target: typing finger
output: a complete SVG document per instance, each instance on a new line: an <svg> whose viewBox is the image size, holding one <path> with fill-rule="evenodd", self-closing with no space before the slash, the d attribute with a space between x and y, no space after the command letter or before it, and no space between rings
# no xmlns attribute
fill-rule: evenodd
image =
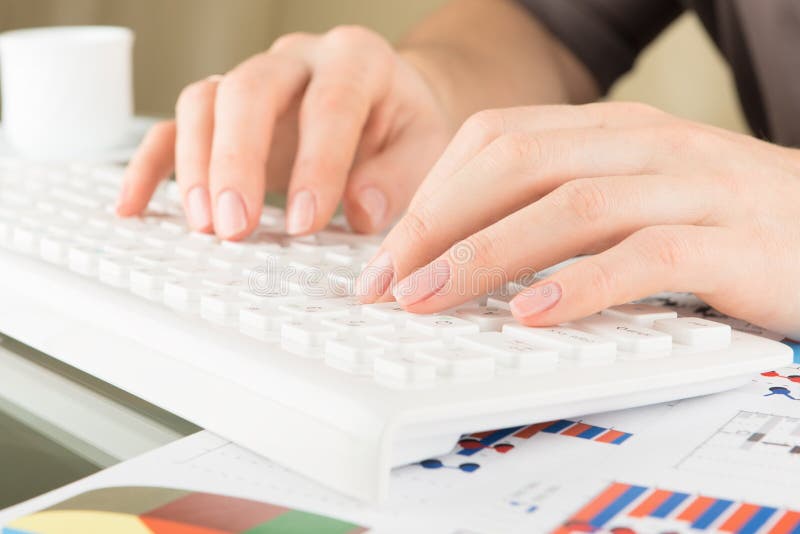
<svg viewBox="0 0 800 534"><path fill-rule="evenodd" d="M116 211L119 216L125 217L139 214L144 210L159 183L172 173L174 166L174 153L176 129L174 121L164 121L153 126L147 134L128 165L126 169L121 190L116 207Z"/></svg>
<svg viewBox="0 0 800 534"><path fill-rule="evenodd" d="M666 114L652 107L636 103L594 103L580 106L554 105L550 106L533 106L481 111L466 120L419 188L411 204L412 208L438 190L483 149L505 135L521 133L533 133L567 129L626 128L663 123L672 119Z"/></svg>
<svg viewBox="0 0 800 534"><path fill-rule="evenodd" d="M652 226L640 230L607 251L571 264L548 278L524 290L511 301L510 307L516 319L530 326L551 325L587 316L610 306L629 302L662 291L693 292L700 295L715 293L719 288L730 284L733 269L727 267L736 263L740 248L736 233L723 227L676 226Z"/></svg>
<svg viewBox="0 0 800 534"><path fill-rule="evenodd" d="M460 241L434 261L413 273L395 286L394 297L409 311L428 313L449 308L497 288L510 280L514 280L574 256L593 242L603 240L618 240L646 226L669 224L689 224L709 220L708 207L701 194L704 188L712 189L713 185L697 184L694 179L660 176L622 176L570 181L539 201Z"/></svg>
<svg viewBox="0 0 800 534"><path fill-rule="evenodd" d="M397 280L401 279L439 255L454 243L488 226L533 201L569 180L589 177L643 174L671 159L670 152L659 144L657 130L589 129L552 131L534 134L522 133L509 134L498 138L476 156L434 194L425 201L414 204L388 235L380 248L386 253L381 259L391 258L390 266ZM362 297L367 303L376 299L385 288L361 283Z"/></svg>
<svg viewBox="0 0 800 534"><path fill-rule="evenodd" d="M187 86L181 93L176 106L177 133L175 150L176 168L176 180L180 190L189 227L197 231L208 232L212 230L212 220L208 184L208 172L214 124L214 102L219 77L212 77Z"/></svg>
<svg viewBox="0 0 800 534"><path fill-rule="evenodd" d="M269 150L276 121L290 105L294 97L306 84L309 74L308 64L302 59L286 54L266 53L252 57L224 76L217 87L211 155L209 185L214 229L217 235L224 239L242 239L258 224L264 197Z"/></svg>
<svg viewBox="0 0 800 534"><path fill-rule="evenodd" d="M379 37L362 28L342 27L325 34L314 58L313 74L302 103L300 113L300 135L298 151L290 184L286 227L289 234L302 234L321 229L333 214L344 191L364 127L374 103L388 91L393 60L391 47ZM377 189L371 198L377 210L385 193Z"/></svg>

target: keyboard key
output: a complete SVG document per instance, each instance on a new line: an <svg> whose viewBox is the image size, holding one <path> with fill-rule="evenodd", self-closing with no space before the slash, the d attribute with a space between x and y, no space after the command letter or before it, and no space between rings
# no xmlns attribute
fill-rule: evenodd
<svg viewBox="0 0 800 534"><path fill-rule="evenodd" d="M445 340L452 340L455 336L466 335L479 332L479 328L477 324L456 317L444 315L414 315L408 319L407 327L418 331L424 334L435 337L439 337Z"/></svg>
<svg viewBox="0 0 800 534"><path fill-rule="evenodd" d="M358 336L375 335L394 331L394 326L390 323L383 322L373 318L356 316L341 316L323 320L322 325L333 329L343 335L354 336Z"/></svg>
<svg viewBox="0 0 800 534"><path fill-rule="evenodd" d="M559 359L558 351L554 349L544 348L500 332L486 332L460 337L456 340L456 344L483 351L497 359L498 365L509 371L526 373L531 372L541 372L551 370L557 366Z"/></svg>
<svg viewBox="0 0 800 534"><path fill-rule="evenodd" d="M397 326L404 326L409 318L413 317L413 314L406 312L397 302L386 302L366 305L361 306L362 313L367 316L374 317L378 319L392 322Z"/></svg>
<svg viewBox="0 0 800 534"><path fill-rule="evenodd" d="M67 258L68 268L72 271L82 275L91 277L96 276L98 261L101 251L96 248L78 245L69 248Z"/></svg>
<svg viewBox="0 0 800 534"><path fill-rule="evenodd" d="M347 336L342 338L330 339L325 343L325 363L330 366L349 373L369 375L373 373L373 363L375 358L383 355L385 348L377 343L366 340L362 337Z"/></svg>
<svg viewBox="0 0 800 534"><path fill-rule="evenodd" d="M200 295L200 309L201 317L215 323L227 326L237 326L239 322L239 311L248 304L236 295L221 292L211 291Z"/></svg>
<svg viewBox="0 0 800 534"><path fill-rule="evenodd" d="M125 256L107 256L98 259L98 277L101 282L114 287L121 288L127 288L129 284L129 270L134 265L130 258Z"/></svg>
<svg viewBox="0 0 800 534"><path fill-rule="evenodd" d="M382 384L397 387L429 387L435 385L436 375L436 366L430 362L420 361L411 355L384 354L375 358L373 372L375 380Z"/></svg>
<svg viewBox="0 0 800 534"><path fill-rule="evenodd" d="M130 289L132 293L148 300L159 301L163 301L163 287L165 279L168 277L162 269L155 267L146 267L134 266L129 271L129 279Z"/></svg>
<svg viewBox="0 0 800 534"><path fill-rule="evenodd" d="M280 337L281 325L291 319L289 315L279 311L272 307L264 307L256 305L246 305L239 309L239 325L240 331L250 336L264 341L271 340L276 340Z"/></svg>
<svg viewBox="0 0 800 534"><path fill-rule="evenodd" d="M677 313L660 307L644 304L630 303L611 307L601 311L601 315L607 316L626 321L629 321L650 328L655 320L677 318Z"/></svg>
<svg viewBox="0 0 800 534"><path fill-rule="evenodd" d="M281 337L283 342L292 345L300 345L306 347L323 347L327 340L335 338L337 334L336 330L325 326L315 321L299 319L292 319L281 324ZM322 349L317 356L322 358Z"/></svg>
<svg viewBox="0 0 800 534"><path fill-rule="evenodd" d="M489 379L493 377L495 368L495 359L489 355L464 347L446 347L448 348L421 349L415 353L416 359L422 362L429 362L435 366L438 376L444 378L452 378L458 380L472 380Z"/></svg>
<svg viewBox="0 0 800 534"><path fill-rule="evenodd" d="M503 328L503 333L529 341L533 344L557 350L562 358L570 359L583 364L604 364L613 362L616 357L616 342L573 328L560 326L550 327L529 327L517 324L506 324Z"/></svg>
<svg viewBox="0 0 800 534"><path fill-rule="evenodd" d="M164 281L163 290L163 301L166 306L185 313L190 313L194 314L199 312L200 297L202 293L207 292L209 288L196 280L184 280L172 277Z"/></svg>
<svg viewBox="0 0 800 534"><path fill-rule="evenodd" d="M278 308L298 319L319 319L330 318L349 315L349 312L347 308L324 299L318 299L305 302L296 302L282 305Z"/></svg>
<svg viewBox="0 0 800 534"><path fill-rule="evenodd" d="M67 257L69 248L77 244L74 240L63 237L46 234L40 239L39 246L39 256L44 260L51 263L64 266L67 262Z"/></svg>
<svg viewBox="0 0 800 534"><path fill-rule="evenodd" d="M367 336L369 340L379 344L384 347L387 351L402 354L412 354L418 350L425 349L430 349L444 346L440 339L413 331L397 331L386 334Z"/></svg>
<svg viewBox="0 0 800 534"><path fill-rule="evenodd" d="M629 322L617 320L612 316L595 315L573 323L575 327L615 341L620 350L639 355L653 357L669 355L672 348L672 337L668 334Z"/></svg>
<svg viewBox="0 0 800 534"><path fill-rule="evenodd" d="M723 348L729 345L731 340L731 326L701 318L689 317L678 318L657 320L653 324L654 329L671 335L675 342L707 350L713 350Z"/></svg>
<svg viewBox="0 0 800 534"><path fill-rule="evenodd" d="M477 324L481 331L495 331L499 332L504 324L514 321L513 315L508 310L491 306L482 307L478 306L457 309L453 315L460 318Z"/></svg>

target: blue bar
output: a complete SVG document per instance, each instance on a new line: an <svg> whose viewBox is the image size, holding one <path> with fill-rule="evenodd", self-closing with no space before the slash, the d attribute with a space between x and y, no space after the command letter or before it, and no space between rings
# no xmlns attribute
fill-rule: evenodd
<svg viewBox="0 0 800 534"><path fill-rule="evenodd" d="M651 517L664 519L670 514L684 501L690 496L684 493L674 493L650 514Z"/></svg>
<svg viewBox="0 0 800 534"><path fill-rule="evenodd" d="M617 444L617 445L621 444L626 441L626 440L632 436L633 435L629 433L625 433L617 438L613 441L612 440L612 444Z"/></svg>
<svg viewBox="0 0 800 534"><path fill-rule="evenodd" d="M616 500L590 520L590 524L595 527L600 528L604 527L606 523L616 517L619 513L640 496L647 491L647 488L638 486L632 486L616 499Z"/></svg>
<svg viewBox="0 0 800 534"><path fill-rule="evenodd" d="M550 425L541 431L548 433L557 434L576 423L574 421L564 420L559 420L554 422Z"/></svg>
<svg viewBox="0 0 800 534"><path fill-rule="evenodd" d="M496 430L489 435L479 441L484 446L480 448L470 449L463 449L458 452L459 455L470 456L477 453L483 448L488 447L507 436L516 432L525 426L517 426L508 428Z"/></svg>
<svg viewBox="0 0 800 534"><path fill-rule="evenodd" d="M585 439L592 439L607 430L606 428L595 426L593 426L579 434L577 437Z"/></svg>
<svg viewBox="0 0 800 534"><path fill-rule="evenodd" d="M706 529L726 510L733 504L733 501L728 500L718 499L702 514L699 516L691 526L694 529Z"/></svg>
<svg viewBox="0 0 800 534"><path fill-rule="evenodd" d="M768 507L761 507L743 527L739 532L739 534L755 534L772 516L777 510L776 508Z"/></svg>

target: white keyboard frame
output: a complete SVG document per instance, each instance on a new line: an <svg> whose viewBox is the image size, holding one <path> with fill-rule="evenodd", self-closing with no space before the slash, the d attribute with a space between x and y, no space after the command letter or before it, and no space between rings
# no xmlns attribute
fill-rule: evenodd
<svg viewBox="0 0 800 534"><path fill-rule="evenodd" d="M735 331L732 344L723 350L648 360L619 362L609 366L580 366L563 361L561 371L570 374L569 387L551 379L551 375L507 376L479 383L448 383L414 391L388 389L368 377L347 374L310 359L295 356L239 334L235 329L218 327L197 317L179 315L164 307L36 259L0 249L0 299L0 331L42 351L344 493L373 502L386 497L391 467L448 452L463 433L582 415L722 391L745 383L757 372L791 363L793 351L781 343ZM268 374L264 372L263 358L270 358ZM685 359L678 366L674 358Z"/></svg>

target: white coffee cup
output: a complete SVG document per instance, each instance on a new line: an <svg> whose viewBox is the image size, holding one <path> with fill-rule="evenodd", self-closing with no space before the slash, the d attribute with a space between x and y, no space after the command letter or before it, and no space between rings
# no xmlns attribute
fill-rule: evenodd
<svg viewBox="0 0 800 534"><path fill-rule="evenodd" d="M132 124L132 61L133 31L123 27L101 26L64 26L15 30L0 34L0 89L2 96L2 132L14 149L29 157L44 159L79 159L121 145Z"/></svg>

